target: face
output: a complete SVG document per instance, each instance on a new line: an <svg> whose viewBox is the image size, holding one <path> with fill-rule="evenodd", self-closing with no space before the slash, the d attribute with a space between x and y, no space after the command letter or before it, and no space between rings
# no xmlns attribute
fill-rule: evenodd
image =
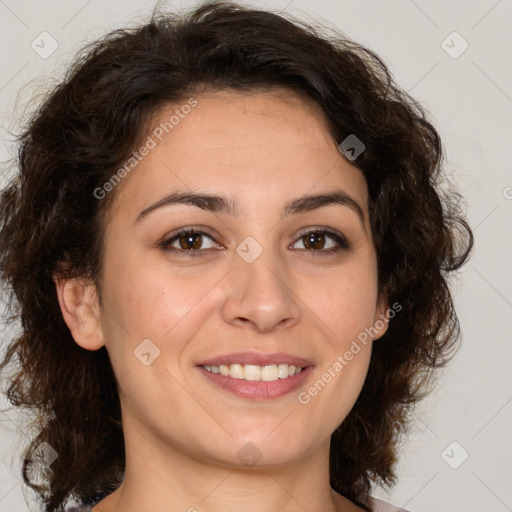
<svg viewBox="0 0 512 512"><path fill-rule="evenodd" d="M248 95L227 91L197 95L194 108L167 107L158 113L146 144L151 147L111 193L116 195L107 223L102 278L103 308L99 310L101 333L96 343L106 345L119 385L126 440L140 438L148 446L159 446L195 459L232 465L246 464L251 457L261 465L294 462L322 447L351 410L366 378L372 342L360 343L356 354L353 342L385 312L384 301L378 301L376 257L370 233L366 185L362 173L342 157L319 112L289 91L278 90ZM179 109L179 121L162 134L157 129ZM384 331L372 330L375 339ZM190 196L216 196L210 199Z"/></svg>

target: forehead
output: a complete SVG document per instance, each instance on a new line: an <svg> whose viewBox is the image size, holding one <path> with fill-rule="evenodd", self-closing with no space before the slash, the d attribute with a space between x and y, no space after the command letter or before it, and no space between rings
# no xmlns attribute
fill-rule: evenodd
<svg viewBox="0 0 512 512"><path fill-rule="evenodd" d="M275 89L270 91L246 93L228 90L193 95L194 103L188 98L162 108L154 114L149 131L141 138L141 145L152 138L153 146L115 190L117 208L143 207L163 193L178 189L182 191L208 191L227 195L247 201L253 199L256 207L262 206L258 191L264 192L267 205L274 198L282 197L284 203L295 195L302 195L314 188L342 187L357 197L362 205L366 205L366 184L361 172L343 159L329 131L325 116L318 106L287 89ZM196 103L192 109L187 106Z"/></svg>
<svg viewBox="0 0 512 512"><path fill-rule="evenodd" d="M243 92L226 89L194 96L196 106L188 113L175 116L184 110L189 99L162 108L154 114L151 130L167 126L169 133L162 134L166 141L178 145L183 141L190 144L180 149L186 150L193 140L203 148L213 149L231 146L239 148L251 146L266 146L274 149L280 145L299 144L321 151L331 146L334 142L329 132L327 119L319 106L293 91L282 88L275 88L269 91ZM169 127L169 121L172 117L176 125Z"/></svg>

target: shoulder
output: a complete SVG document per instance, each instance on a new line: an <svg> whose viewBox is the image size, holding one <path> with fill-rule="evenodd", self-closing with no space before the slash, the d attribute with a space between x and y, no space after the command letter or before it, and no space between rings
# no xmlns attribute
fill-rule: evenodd
<svg viewBox="0 0 512 512"><path fill-rule="evenodd" d="M410 512L405 509L396 507L388 503L376 498L370 498L369 504L370 504L372 512Z"/></svg>

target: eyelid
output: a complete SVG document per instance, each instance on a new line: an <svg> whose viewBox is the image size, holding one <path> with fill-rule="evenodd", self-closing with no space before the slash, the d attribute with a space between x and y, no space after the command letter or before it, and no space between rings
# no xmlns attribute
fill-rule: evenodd
<svg viewBox="0 0 512 512"><path fill-rule="evenodd" d="M306 235L310 233L326 233L331 235L335 235L345 239L344 235L336 230L325 226L308 226L300 231L296 236L296 239Z"/></svg>
<svg viewBox="0 0 512 512"><path fill-rule="evenodd" d="M218 235L208 227L200 225L191 225L187 226L181 227L170 232L165 234L161 241L165 242L184 234L190 233L191 232L195 234L202 234L206 235L214 240Z"/></svg>

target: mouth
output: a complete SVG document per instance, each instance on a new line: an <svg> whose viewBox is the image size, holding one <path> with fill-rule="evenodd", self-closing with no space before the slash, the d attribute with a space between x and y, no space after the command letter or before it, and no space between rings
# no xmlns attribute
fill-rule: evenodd
<svg viewBox="0 0 512 512"><path fill-rule="evenodd" d="M276 399L294 391L301 386L315 366L309 361L286 354L261 354L244 352L246 353L231 354L204 361L197 365L202 374L213 384L222 389L243 398L254 400L263 400Z"/></svg>

